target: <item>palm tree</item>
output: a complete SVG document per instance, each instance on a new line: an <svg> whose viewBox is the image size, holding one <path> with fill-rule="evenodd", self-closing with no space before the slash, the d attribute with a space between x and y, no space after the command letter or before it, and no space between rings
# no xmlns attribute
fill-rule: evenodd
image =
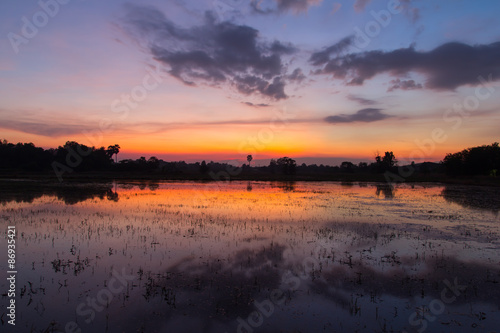
<svg viewBox="0 0 500 333"><path fill-rule="evenodd" d="M107 150L110 157L113 157L111 156L115 155L115 158L117 164L117 156L119 152L120 148L121 147L117 144L114 145L110 146L109 145Z"/></svg>
<svg viewBox="0 0 500 333"><path fill-rule="evenodd" d="M248 161L250 167L250 163L253 159L253 156L252 155L248 155L247 157L247 161Z"/></svg>

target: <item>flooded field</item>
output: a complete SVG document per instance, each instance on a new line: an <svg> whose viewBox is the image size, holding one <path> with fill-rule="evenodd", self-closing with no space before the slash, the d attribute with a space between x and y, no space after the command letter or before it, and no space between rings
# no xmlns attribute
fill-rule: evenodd
<svg viewBox="0 0 500 333"><path fill-rule="evenodd" d="M0 190L0 213L2 246L0 267L5 277L7 270L7 226L16 226L16 299L15 328L7 325L8 280L2 278L2 330L18 332L373 332L497 332L500 325L500 191L494 188L421 184L391 186L372 183L292 183L246 182L201 183L189 182L88 184L47 187L6 181Z"/></svg>

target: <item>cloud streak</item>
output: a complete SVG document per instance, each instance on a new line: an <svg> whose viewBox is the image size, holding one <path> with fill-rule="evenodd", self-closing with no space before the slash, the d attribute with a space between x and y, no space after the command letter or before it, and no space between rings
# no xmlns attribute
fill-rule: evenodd
<svg viewBox="0 0 500 333"><path fill-rule="evenodd" d="M269 42L259 39L259 31L249 26L239 25L229 22L217 22L210 12L206 14L203 24L188 28L179 27L170 20L160 11L153 7L138 6L129 4L126 8L126 14L122 21L124 30L146 47L147 52L156 60L169 67L168 73L190 87L200 84L206 84L216 87L227 84L232 86L245 96L255 94L275 100L280 100L288 97L285 92L286 80L286 67L283 60L287 55L291 55L297 51L293 45L277 41Z"/></svg>
<svg viewBox="0 0 500 333"><path fill-rule="evenodd" d="M88 126L80 124L76 125L72 124L45 123L37 121L13 120L2 120L0 123L0 128L8 130L12 130L25 133L38 135L48 137L55 137L70 136L76 134L82 134L83 131L92 131L96 128L89 125Z"/></svg>
<svg viewBox="0 0 500 333"><path fill-rule="evenodd" d="M367 108L358 111L354 114L349 115L345 114L337 115L333 116L329 116L324 119L325 122L332 124L345 123L364 122L366 123L380 121L391 117L391 116L383 113L381 109L371 108Z"/></svg>
<svg viewBox="0 0 500 333"><path fill-rule="evenodd" d="M242 102L242 104L253 107L259 108L264 107L268 107L272 105L268 104L262 103L255 104L251 102Z"/></svg>
<svg viewBox="0 0 500 333"><path fill-rule="evenodd" d="M105 131L99 130L93 123L84 123L76 125L69 120L66 121L62 120L58 122L45 123L34 120L0 120L0 129L11 130L24 133L38 135L48 137L63 137L79 135L104 133L109 132L132 134L147 134L162 133L166 131L193 128L207 127L268 125L277 121L273 118L262 118L260 119L234 119L211 121L171 122L163 122L159 121L153 122L123 123L117 124ZM286 122L292 124L297 124L320 123L322 119L304 118L298 118L294 119L287 119ZM251 107L260 108L266 108L272 106L264 103L259 104L255 104L248 102L241 102Z"/></svg>
<svg viewBox="0 0 500 333"><path fill-rule="evenodd" d="M353 101L354 101L362 105L368 105L366 106L378 104L377 101L360 97L355 95L351 95L351 94L346 97L350 100Z"/></svg>

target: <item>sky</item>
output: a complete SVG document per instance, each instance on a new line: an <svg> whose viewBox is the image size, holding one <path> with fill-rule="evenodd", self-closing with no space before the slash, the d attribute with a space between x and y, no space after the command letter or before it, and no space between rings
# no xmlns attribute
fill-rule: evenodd
<svg viewBox="0 0 500 333"><path fill-rule="evenodd" d="M441 161L446 154L470 147L499 141L500 69L500 2L487 0L337 0L162 0L131 1L113 0L52 0L30 1L4 0L0 5L0 138L13 142L30 142L46 148L59 146L70 140L97 147L118 144L122 147L118 158L159 157L168 160L244 161L249 153L256 161L288 156L310 163L336 164L343 160L372 161L378 152L393 151L400 162Z"/></svg>

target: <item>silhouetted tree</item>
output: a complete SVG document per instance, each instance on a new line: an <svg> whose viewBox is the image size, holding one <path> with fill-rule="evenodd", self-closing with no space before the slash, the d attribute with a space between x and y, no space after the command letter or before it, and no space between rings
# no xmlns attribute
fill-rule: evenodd
<svg viewBox="0 0 500 333"><path fill-rule="evenodd" d="M382 160L382 161L387 167L391 168L397 165L397 161L392 151L390 152L385 152L385 154Z"/></svg>
<svg viewBox="0 0 500 333"><path fill-rule="evenodd" d="M0 168L30 171L43 171L50 168L50 163L53 158L50 152L43 149L44 148L37 147L32 143L21 143L13 144L4 139L5 140L0 140Z"/></svg>
<svg viewBox="0 0 500 333"><path fill-rule="evenodd" d="M147 161L145 157L143 156L142 156L137 160L136 161L140 169L145 170L147 167Z"/></svg>
<svg viewBox="0 0 500 333"><path fill-rule="evenodd" d="M275 174L277 170L277 164L276 160L272 159L271 160L268 168L270 173L273 174Z"/></svg>
<svg viewBox="0 0 500 333"><path fill-rule="evenodd" d="M349 173L354 171L354 167L355 167L353 163L348 161L345 161L341 163L340 168L343 172L349 172Z"/></svg>
<svg viewBox="0 0 500 333"><path fill-rule="evenodd" d="M384 156L382 158L379 154L375 158L375 167L376 171L382 173L387 171L391 171L397 164L398 163L392 151L388 152L385 152Z"/></svg>
<svg viewBox="0 0 500 333"><path fill-rule="evenodd" d="M285 175L294 175L296 171L296 161L288 157L281 157L283 158L279 158L276 162L277 165L282 171Z"/></svg>
<svg viewBox="0 0 500 333"><path fill-rule="evenodd" d="M147 162L148 167L150 170L154 170L158 168L160 163L159 159L157 157L153 156L149 158Z"/></svg>
<svg viewBox="0 0 500 333"><path fill-rule="evenodd" d="M111 158L114 154L115 156L116 162L117 164L117 156L120 150L120 146L117 144L108 146L107 152Z"/></svg>
<svg viewBox="0 0 500 333"><path fill-rule="evenodd" d="M251 155L247 155L247 160L249 164L249 167L252 160L253 160L253 156Z"/></svg>
<svg viewBox="0 0 500 333"><path fill-rule="evenodd" d="M366 169L368 166L369 165L365 162L361 162L358 164L358 168L362 169Z"/></svg>
<svg viewBox="0 0 500 333"><path fill-rule="evenodd" d="M495 175L500 166L500 150L499 143L496 142L491 145L485 145L466 149L460 152L449 154L446 155L443 161L447 174L452 175Z"/></svg>
<svg viewBox="0 0 500 333"><path fill-rule="evenodd" d="M202 174L206 174L209 170L209 168L206 163L204 159L201 163L200 168L200 173Z"/></svg>

